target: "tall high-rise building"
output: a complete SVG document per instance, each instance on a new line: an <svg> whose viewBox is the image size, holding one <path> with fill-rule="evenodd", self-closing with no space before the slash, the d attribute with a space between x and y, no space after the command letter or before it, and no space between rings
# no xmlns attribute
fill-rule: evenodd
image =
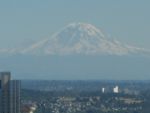
<svg viewBox="0 0 150 113"><path fill-rule="evenodd" d="M119 93L119 87L117 86L113 88L113 92L115 93Z"/></svg>
<svg viewBox="0 0 150 113"><path fill-rule="evenodd" d="M11 80L11 73L9 72L1 72L0 75L0 113L20 113L20 81L18 80Z"/></svg>

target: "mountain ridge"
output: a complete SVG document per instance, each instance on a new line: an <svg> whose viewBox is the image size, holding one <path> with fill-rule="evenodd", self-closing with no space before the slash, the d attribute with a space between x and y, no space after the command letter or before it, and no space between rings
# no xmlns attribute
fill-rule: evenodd
<svg viewBox="0 0 150 113"><path fill-rule="evenodd" d="M71 23L58 32L57 32L50 37L46 38L35 43L34 43L28 47L20 48L6 49L2 49L1 48L0 53L20 54L45 55L71 55L75 54L92 55L115 55L119 56L133 54L142 54L149 53L149 51L145 49L121 43L120 41L112 39L113 40L108 39L107 37L101 30L90 24L84 23Z"/></svg>

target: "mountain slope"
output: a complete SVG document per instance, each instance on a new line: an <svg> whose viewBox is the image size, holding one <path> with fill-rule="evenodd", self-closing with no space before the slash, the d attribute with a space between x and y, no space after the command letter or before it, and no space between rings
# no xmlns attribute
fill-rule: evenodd
<svg viewBox="0 0 150 113"><path fill-rule="evenodd" d="M70 24L64 28L59 32L55 34L51 37L44 40L40 41L21 51L21 53L27 54L31 53L29 54L54 55L63 55L76 54L95 55L105 54L118 55L126 55L131 53L135 53L144 52L146 51L142 48L139 48L127 45L125 45L116 40L109 40L102 32L102 31L90 24L80 23L72 23L74 24Z"/></svg>
<svg viewBox="0 0 150 113"><path fill-rule="evenodd" d="M74 55L78 54L87 55L102 55L100 54L109 55L119 55L119 56L123 55L147 53L148 51L143 48L140 48L124 44L116 40L112 40L108 39L106 35L103 34L101 30L90 24L82 23L72 23L63 28L61 31L56 33L50 37L35 43L28 47L26 47L18 49L4 49L0 50L0 53L7 53L14 54L12 53L39 55Z"/></svg>

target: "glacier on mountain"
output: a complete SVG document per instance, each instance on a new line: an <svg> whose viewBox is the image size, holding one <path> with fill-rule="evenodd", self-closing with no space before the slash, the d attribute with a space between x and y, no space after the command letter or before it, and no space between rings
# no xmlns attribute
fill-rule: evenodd
<svg viewBox="0 0 150 113"><path fill-rule="evenodd" d="M0 52L7 52L24 54L41 55L72 55L76 54L89 55L103 55L101 54L108 55L120 55L118 56L132 54L142 53L149 52L143 48L140 48L124 44L118 41L113 39L111 40L107 38L107 37L101 30L90 24L84 23L73 23L68 25L61 30L50 37L44 39L33 44L28 47L26 47L19 49L13 49L8 50L6 49L0 50Z"/></svg>

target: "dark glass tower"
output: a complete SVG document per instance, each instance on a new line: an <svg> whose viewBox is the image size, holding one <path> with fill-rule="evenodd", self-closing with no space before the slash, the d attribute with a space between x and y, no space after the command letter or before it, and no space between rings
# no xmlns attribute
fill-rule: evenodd
<svg viewBox="0 0 150 113"><path fill-rule="evenodd" d="M20 81L16 80L11 80L11 73L9 72L1 72L0 75L0 113L20 113Z"/></svg>

